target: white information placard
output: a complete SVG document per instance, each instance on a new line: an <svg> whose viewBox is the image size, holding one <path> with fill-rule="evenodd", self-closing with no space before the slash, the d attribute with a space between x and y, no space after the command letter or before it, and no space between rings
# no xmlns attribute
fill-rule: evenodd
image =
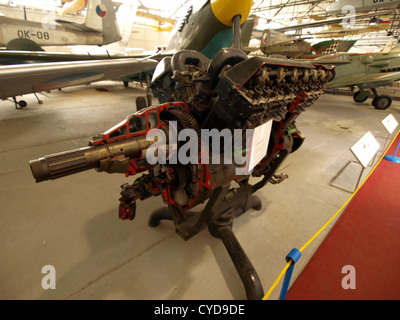
<svg viewBox="0 0 400 320"><path fill-rule="evenodd" d="M358 142L351 147L352 152L358 160L363 166L365 169L368 165L368 164L375 155L380 148L380 146L378 142L375 138L371 133L372 132L367 132Z"/></svg>
<svg viewBox="0 0 400 320"><path fill-rule="evenodd" d="M392 114L389 114L386 118L381 121L384 126L389 133L390 134L392 134L394 130L395 130L398 125L398 123L397 121Z"/></svg>
<svg viewBox="0 0 400 320"><path fill-rule="evenodd" d="M256 165L266 156L267 152L268 146L272 125L272 119L266 123L255 128L252 142L250 150L250 157L249 166L248 170L251 172Z"/></svg>

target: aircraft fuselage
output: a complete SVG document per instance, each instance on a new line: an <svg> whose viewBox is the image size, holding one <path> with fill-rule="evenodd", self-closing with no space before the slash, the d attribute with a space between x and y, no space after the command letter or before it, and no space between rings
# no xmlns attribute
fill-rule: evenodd
<svg viewBox="0 0 400 320"><path fill-rule="evenodd" d="M103 37L101 32L95 32L73 31L56 24L50 24L48 25L38 22L27 21L4 17L0 17L0 46L6 46L11 41L15 39L23 39L33 41L39 46L60 45L94 45L103 44Z"/></svg>
<svg viewBox="0 0 400 320"><path fill-rule="evenodd" d="M347 86L357 86L361 89L376 88L374 87L389 85L393 83L393 79L385 79L385 77L388 73L400 71L400 51L388 53L355 54L342 54L340 55L343 61L348 60L349 64L341 64L336 67L336 75L333 81L328 84L327 88L335 88ZM347 79L355 79L350 84ZM371 81L364 81L367 76Z"/></svg>

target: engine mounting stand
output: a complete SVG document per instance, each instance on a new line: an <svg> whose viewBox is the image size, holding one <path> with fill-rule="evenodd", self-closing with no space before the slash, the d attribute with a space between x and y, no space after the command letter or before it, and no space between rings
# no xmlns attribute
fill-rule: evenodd
<svg viewBox="0 0 400 320"><path fill-rule="evenodd" d="M253 186L247 184L237 189L233 197L225 197L221 201L221 195L227 195L227 190L214 190L218 193L212 196L210 200L215 199L210 207L207 205L201 212L186 212L185 215L190 221L194 221L191 228L185 227L185 233L179 232L179 225L176 226L178 234L186 241L201 230L207 227L211 235L217 238L221 239L240 277L245 289L248 300L261 300L264 295L263 287L255 269L250 261L232 230L233 220L248 211L249 209L260 210L262 206L261 200L256 196L251 194ZM151 215L149 221L149 226L156 227L159 225L161 220L174 220L174 208L170 206L157 209ZM203 217L211 217L213 218L209 221ZM214 212L214 207L218 207ZM204 222L199 225L199 221Z"/></svg>
<svg viewBox="0 0 400 320"><path fill-rule="evenodd" d="M256 271L248 257L240 244L233 231L232 228L234 218L239 216L251 208L257 210L261 210L261 200L255 196L251 196L246 199L246 203L244 206L232 208L230 210L223 213L215 220L210 223L208 227L210 234L215 237L221 239L241 279L245 289L247 298L249 300L261 300L264 295L262 284Z"/></svg>

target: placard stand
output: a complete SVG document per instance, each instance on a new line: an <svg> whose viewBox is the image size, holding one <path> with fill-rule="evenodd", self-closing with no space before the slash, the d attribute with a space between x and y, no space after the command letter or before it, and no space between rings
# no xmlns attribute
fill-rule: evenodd
<svg viewBox="0 0 400 320"><path fill-rule="evenodd" d="M383 120L382 119L382 123L385 127L389 133L388 138L393 132L398 125L398 123L391 113L390 115ZM388 155L384 156L384 159L395 163L400 163L400 158L396 156L399 149L400 143L399 141L399 143L394 154L395 155Z"/></svg>
<svg viewBox="0 0 400 320"><path fill-rule="evenodd" d="M367 132L359 141L350 148L350 152L351 151L358 161L349 161L348 163L339 173L332 181L330 184L335 187L351 193L352 193L358 188L363 174L366 168L376 154L380 147L379 143L371 133ZM361 164L361 171L358 175L359 164ZM354 181L357 181L356 185L354 187Z"/></svg>
<svg viewBox="0 0 400 320"><path fill-rule="evenodd" d="M381 122L387 131L388 133L385 139L382 149L379 150L379 152L383 156L388 144L388 140L390 144L390 138L398 124L396 120L392 114L390 114L385 118L381 121ZM370 165L372 166L375 164L375 160L378 154L378 153L376 153L372 162Z"/></svg>
<svg viewBox="0 0 400 320"><path fill-rule="evenodd" d="M374 136L368 131L357 143L353 145L350 149L353 154L357 159L362 166L362 169L358 179L357 183L353 192L357 189L361 180L362 175L365 169L368 165L371 160L376 154L379 150L380 146L378 142Z"/></svg>

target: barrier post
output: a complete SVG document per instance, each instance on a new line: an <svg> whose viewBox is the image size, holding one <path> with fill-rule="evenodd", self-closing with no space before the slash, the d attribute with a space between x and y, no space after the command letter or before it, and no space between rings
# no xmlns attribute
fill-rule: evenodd
<svg viewBox="0 0 400 320"><path fill-rule="evenodd" d="M400 163L400 157L397 157L396 155L398 151L400 146L400 141L395 151L394 155L385 155L384 158L386 160L397 163Z"/></svg>
<svg viewBox="0 0 400 320"><path fill-rule="evenodd" d="M396 119L394 118L392 114L391 114L386 117L386 118L382 120L382 123L390 135L398 125L398 123ZM399 163L400 163L400 158L396 156L397 153L400 145L400 141L393 156L389 155L384 156L384 159L392 162Z"/></svg>
<svg viewBox="0 0 400 320"><path fill-rule="evenodd" d="M284 278L280 295L279 300L285 300L286 296L289 286L294 267L295 263L298 261L301 256L301 252L297 249L295 248L291 250L291 251L286 257L286 261L291 263L285 274L285 278Z"/></svg>

